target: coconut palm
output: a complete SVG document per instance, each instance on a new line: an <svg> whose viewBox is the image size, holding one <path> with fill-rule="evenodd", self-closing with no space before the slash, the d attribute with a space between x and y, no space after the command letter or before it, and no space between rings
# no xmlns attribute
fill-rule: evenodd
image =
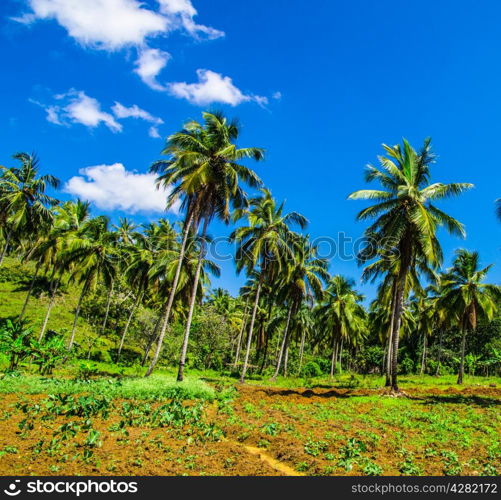
<svg viewBox="0 0 501 500"><path fill-rule="evenodd" d="M361 303L365 297L355 290L355 282L351 279L346 278L340 275L336 275L330 279L324 294L324 298L317 311L319 317L325 330L332 333L332 345L331 368L330 375L333 376L336 365L341 362L341 356L344 342L351 341L355 343L365 328L365 310Z"/></svg>
<svg viewBox="0 0 501 500"><path fill-rule="evenodd" d="M436 304L432 297L424 294L415 295L411 298L409 310L412 316L415 327L415 332L419 338L422 338L422 344L421 363L420 374L423 375L426 369L426 360L428 340L432 335L434 331L434 321L435 317L434 310Z"/></svg>
<svg viewBox="0 0 501 500"><path fill-rule="evenodd" d="M112 244L116 246L117 252L117 269L125 272L127 265L128 253L130 249L141 235L137 230L138 226L134 223L126 218L119 217L119 224L112 226L114 230ZM104 316L100 331L100 335L104 334L108 322L109 312L115 288L115 280L112 280L108 289L107 299L106 303Z"/></svg>
<svg viewBox="0 0 501 500"><path fill-rule="evenodd" d="M82 287L75 312L73 325L68 346L68 350L72 349L74 342L79 315L83 301L89 292L94 289L99 282L103 282L109 288L116 274L117 252L114 242L115 237L109 229L109 219L103 215L89 220L77 233L68 238L62 257L65 267L71 272L71 280L78 282Z"/></svg>
<svg viewBox="0 0 501 500"><path fill-rule="evenodd" d="M125 276L129 287L135 295L135 298L129 312L125 326L122 333L116 358L116 362L119 361L126 337L131 323L135 313L148 289L150 281L151 270L155 262L156 256L150 245L149 239L139 236L134 240L130 240L127 249L128 253L125 258L126 265L124 271Z"/></svg>
<svg viewBox="0 0 501 500"><path fill-rule="evenodd" d="M47 235L38 240L34 250L35 256L40 258L46 274L50 275L49 284L49 301L38 339L39 342L43 339L55 301L57 293L65 272L68 270L65 255L68 241L72 240L89 220L90 216L89 203L78 200L75 202L66 202L55 208L55 217L52 229Z"/></svg>
<svg viewBox="0 0 501 500"><path fill-rule="evenodd" d="M282 284L282 290L288 310L287 318L275 372L271 380L275 380L280 370L282 359L287 350L289 339L288 333L291 320L293 321L296 314L305 300L321 299L323 291L322 286L322 281L327 281L329 278L327 271L327 261L317 257L318 253L318 246L312 245L307 236L300 236L294 246L294 252L292 261L288 262L287 268L284 271L284 276Z"/></svg>
<svg viewBox="0 0 501 500"><path fill-rule="evenodd" d="M249 274L257 268L259 277L256 287L254 302L247 340L246 351L240 379L241 384L245 381L249 358L253 332L262 287L265 280L272 282L278 271L286 269L287 261L291 261L294 257L293 245L297 239L289 228L293 223L303 229L307 226L307 220L295 211L284 215L284 203L277 205L269 190L262 188L260 196L253 198L250 202L250 209L235 212L235 219L246 216L248 225L237 228L232 234L230 239L237 242L236 263L238 273L245 268Z"/></svg>
<svg viewBox="0 0 501 500"><path fill-rule="evenodd" d="M454 316L462 334L460 364L457 383L462 385L464 374L464 366L465 350L467 333L475 331L477 327L479 317L485 317L488 321L493 319L496 309L496 304L501 297L501 286L483 283L493 264L480 268L479 252L471 252L461 248L456 253L453 265L444 275L442 279L442 291L443 295L441 299L442 306Z"/></svg>
<svg viewBox="0 0 501 500"><path fill-rule="evenodd" d="M382 145L387 155L379 157L380 169L370 165L367 167L366 182L378 181L381 185L383 190L360 190L351 194L348 198L376 201L377 203L361 211L357 216L357 220L376 219L365 231L370 244L361 254L361 258L367 261L380 256L381 252L391 255L398 263L398 269L393 300L393 319L391 329L392 359L392 391L399 392L397 379L398 347L404 301L406 297L406 282L409 272L417 266L417 261L422 260L432 268L437 268L442 263L442 251L436 235L438 226L444 226L450 233L462 236L466 234L461 223L436 207L432 202L451 196L456 196L473 186L467 183L454 183L450 184L436 183L430 184L430 166L435 160L435 156L431 151L430 139L426 139L422 148L418 153L404 138L403 145L390 146Z"/></svg>
<svg viewBox="0 0 501 500"><path fill-rule="evenodd" d="M39 163L36 156L25 153L17 153L12 157L20 162L20 166L8 168L0 165L0 206L2 213L0 217L0 229L3 235L4 243L0 256L0 266L2 264L11 242L15 234L22 235L32 235L37 233L39 229L44 227L53 220L54 214L50 209L58 204L58 200L46 194L47 189L51 187L55 189L59 186L59 180L51 175L39 175Z"/></svg>
<svg viewBox="0 0 501 500"><path fill-rule="evenodd" d="M313 305L305 301L304 301L296 314L291 327L291 333L300 339L299 348L298 375L300 375L302 370L304 354L306 343L306 339L311 337L314 332L315 323L313 314Z"/></svg>
<svg viewBox="0 0 501 500"><path fill-rule="evenodd" d="M240 183L256 188L261 185L261 180L251 169L239 163L242 159L251 158L258 161L264 159L264 151L259 148L238 148L235 144L240 132L237 121L227 121L222 113L203 113L204 125L194 121L186 123L181 131L169 137L163 154L169 155L169 159L156 162L152 167L152 171L159 174L158 184L172 190L168 198L168 207L179 201L186 215L183 227L183 235L176 272L166 309L165 316L155 354L146 375L150 375L158 359L167 327L183 261L188 235L193 226L196 230L203 219L202 243L189 306L189 310L179 363L178 380L182 379L199 279L205 252L206 232L211 221L215 216L228 223L232 206L239 208L245 204L245 195Z"/></svg>

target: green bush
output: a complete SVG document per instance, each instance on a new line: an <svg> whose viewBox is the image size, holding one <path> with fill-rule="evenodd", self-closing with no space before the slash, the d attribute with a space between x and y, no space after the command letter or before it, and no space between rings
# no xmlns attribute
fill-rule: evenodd
<svg viewBox="0 0 501 500"><path fill-rule="evenodd" d="M137 363L140 363L142 359L142 352L138 349L131 347L126 348L124 347L120 353L120 357L118 361L121 365L127 366L131 366ZM118 355L118 349L113 348L108 351L108 355L111 356L112 360L116 360Z"/></svg>
<svg viewBox="0 0 501 500"><path fill-rule="evenodd" d="M304 365L301 371L301 375L304 377L318 377L322 375L323 374L321 369L319 365L314 361L310 361Z"/></svg>

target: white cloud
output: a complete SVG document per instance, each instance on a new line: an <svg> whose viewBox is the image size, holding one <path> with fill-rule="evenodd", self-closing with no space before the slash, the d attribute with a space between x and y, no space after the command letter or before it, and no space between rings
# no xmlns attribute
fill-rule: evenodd
<svg viewBox="0 0 501 500"><path fill-rule="evenodd" d="M175 82L169 84L169 90L171 94L179 98L183 98L196 105L203 106L216 102L227 104L234 106L247 101L254 101L261 105L267 104L268 100L266 97L253 95L246 95L234 85L231 78L209 70L197 69L198 83Z"/></svg>
<svg viewBox="0 0 501 500"><path fill-rule="evenodd" d="M140 77L142 81L154 90L165 90L165 87L157 81L157 77L162 70L167 64L171 57L169 53L156 49L144 49L139 53L139 57L136 61L136 69L134 70Z"/></svg>
<svg viewBox="0 0 501 500"><path fill-rule="evenodd" d="M197 11L193 6L190 0L158 0L161 12L167 15L171 18L175 18L177 17L184 29L193 36L197 37L200 33L207 36L210 40L224 36L224 32L207 26L196 24L193 19L197 15Z"/></svg>
<svg viewBox="0 0 501 500"><path fill-rule="evenodd" d="M47 112L47 120L52 123L59 125L68 125L71 123L78 123L94 129L102 123L114 132L122 132L122 125L116 120L112 114L103 111L99 102L95 99L86 95L84 91L70 90L69 92L54 96L60 104L45 105L36 101L31 101L39 105Z"/></svg>
<svg viewBox="0 0 501 500"><path fill-rule="evenodd" d="M193 19L197 12L189 0L157 0L155 8L148 8L145 3L137 0L26 0L32 11L14 19L20 22L30 24L40 20L55 20L67 31L69 35L83 45L110 51L129 46L143 47L149 38L165 35L174 30L183 29L193 36L198 37L200 33L208 38L217 38L225 34L221 31L205 26L196 24Z"/></svg>
<svg viewBox="0 0 501 500"><path fill-rule="evenodd" d="M273 93L272 98L276 100L281 100L282 98L282 93L279 91L277 91Z"/></svg>
<svg viewBox="0 0 501 500"><path fill-rule="evenodd" d="M155 36L168 31L171 24L169 18L157 12L144 8L141 2L134 0L27 0L32 11L16 20L27 23L32 23L38 20L56 20L61 26L65 28L69 35L83 45L111 51L119 49L126 46L143 44L147 37Z"/></svg>
<svg viewBox="0 0 501 500"><path fill-rule="evenodd" d="M166 207L167 192L161 189L157 191L155 183L156 179L156 174L143 174L126 170L123 164L116 163L111 165L100 165L84 168L79 171L80 176L74 176L65 184L65 191L85 200L90 201L103 210L119 210L130 213L144 212L151 213L159 213L164 211ZM180 206L175 206L170 211L177 212Z"/></svg>
<svg viewBox="0 0 501 500"><path fill-rule="evenodd" d="M103 122L112 132L122 132L123 126L118 120L130 118L141 119L153 125L148 132L150 136L155 138L160 137L158 130L158 126L164 123L162 119L153 115L135 104L129 107L127 107L116 101L111 108L113 114L103 111L98 100L87 95L82 91L72 89L65 93L53 96L57 103L48 105L30 99L31 102L43 108L47 114L47 121L57 125L69 126L73 123L78 123L94 129Z"/></svg>
<svg viewBox="0 0 501 500"><path fill-rule="evenodd" d="M157 127L155 126L151 126L149 129L148 133L151 138L161 138L161 136Z"/></svg>
<svg viewBox="0 0 501 500"><path fill-rule="evenodd" d="M160 125L164 123L162 119L158 117L152 115L148 112L134 104L133 106L127 107L116 101L112 108L113 113L118 119L131 118L141 119L148 122L158 125Z"/></svg>

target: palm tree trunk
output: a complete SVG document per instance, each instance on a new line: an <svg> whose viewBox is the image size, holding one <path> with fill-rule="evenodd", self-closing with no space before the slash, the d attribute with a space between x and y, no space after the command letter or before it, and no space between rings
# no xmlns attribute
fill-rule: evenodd
<svg viewBox="0 0 501 500"><path fill-rule="evenodd" d="M396 304L397 300L397 280L393 278L392 289L392 293L391 310L390 325L388 335L387 358L386 374L386 378L385 387L391 387L392 371L392 363L393 341L393 330L395 318Z"/></svg>
<svg viewBox="0 0 501 500"><path fill-rule="evenodd" d="M397 283L395 311L392 335L391 371L391 387L392 391L397 393L399 392L397 376L398 370L398 350L400 333L402 314L403 310L404 292L406 273L402 272Z"/></svg>
<svg viewBox="0 0 501 500"><path fill-rule="evenodd" d="M1 266L5 257L7 253L8 248L10 243L11 237L12 239L13 230L9 230L9 231L6 236L4 246L2 250L2 252L0 256L0 266Z"/></svg>
<svg viewBox="0 0 501 500"><path fill-rule="evenodd" d="M37 277L41 266L41 259L39 259L36 265L35 272L35 273L31 281L30 286L25 299L21 312L19 316L19 320L22 320L25 314L27 306L29 302L34 286Z"/></svg>
<svg viewBox="0 0 501 500"><path fill-rule="evenodd" d="M301 373L303 361L304 350L305 340L305 336L306 332L305 328L302 328L301 340L300 345L299 358L299 362L298 375L302 374Z"/></svg>
<svg viewBox="0 0 501 500"><path fill-rule="evenodd" d="M144 292L139 294L131 309L120 341L119 348L117 354L116 363L118 363L124 343L131 322L135 312L144 294Z"/></svg>
<svg viewBox="0 0 501 500"><path fill-rule="evenodd" d="M270 380L275 381L279 373L281 365L282 359L287 341L288 332L292 311L292 306L291 306L288 313L287 318L285 329L283 335L281 346L278 357L277 364L274 374Z"/></svg>
<svg viewBox="0 0 501 500"><path fill-rule="evenodd" d="M386 360L386 381L385 386L390 388L391 384L391 375L392 353L392 346L391 327L390 330L388 334L387 349Z"/></svg>
<svg viewBox="0 0 501 500"><path fill-rule="evenodd" d="M205 240L209 219L205 217L202 233L202 239L194 280L190 302L186 327L185 329L178 370L177 381L182 383L184 376L184 370L191 327L192 321L197 295L199 280L205 254L205 246L206 248Z"/></svg>
<svg viewBox="0 0 501 500"><path fill-rule="evenodd" d="M439 342L438 357L436 369L435 374L435 376L439 376L440 372L441 359L442 351L442 340L443 334L442 330L440 330L439 335Z"/></svg>
<svg viewBox="0 0 501 500"><path fill-rule="evenodd" d="M338 345L337 338L335 334L333 334L333 349L332 353L331 362L330 377L333 378L334 376L335 367L337 358L337 349Z"/></svg>
<svg viewBox="0 0 501 500"><path fill-rule="evenodd" d="M140 366L144 366L148 358L149 353L153 344L157 338L157 335L158 331L163 315L163 313L159 315L157 320L153 331L148 341L143 358Z"/></svg>
<svg viewBox="0 0 501 500"><path fill-rule="evenodd" d="M422 358L420 374L423 375L425 371L426 361L427 340L427 336L426 333L424 333L423 346Z"/></svg>
<svg viewBox="0 0 501 500"><path fill-rule="evenodd" d="M289 353L289 349L290 337L288 337L288 339L285 350L284 365L284 377L287 377L288 371L288 365Z"/></svg>
<svg viewBox="0 0 501 500"><path fill-rule="evenodd" d="M343 344L344 339L345 338L341 337L341 340L339 352L339 363L340 373L342 373L342 362Z"/></svg>
<svg viewBox="0 0 501 500"><path fill-rule="evenodd" d="M262 360L261 365L258 372L261 375L263 372L267 363L269 347L269 336L270 335L266 334L265 339L264 351Z"/></svg>
<svg viewBox="0 0 501 500"><path fill-rule="evenodd" d="M463 325L462 333L461 350L461 354L459 371L458 375L457 384L460 385L463 383L464 373L464 362L465 356L466 338L467 328Z"/></svg>
<svg viewBox="0 0 501 500"><path fill-rule="evenodd" d="M262 269L261 271L261 275L258 283L253 309L247 342L245 356L240 379L240 383L244 383L247 370L251 346L253 330L256 317L260 294L262 282Z"/></svg>
<svg viewBox="0 0 501 500"><path fill-rule="evenodd" d="M247 314L248 302L247 300L244 312L244 316L238 338L237 346L234 363L233 364L233 369L236 369L237 365L239 361L240 354L242 342L244 332L247 321Z"/></svg>
<svg viewBox="0 0 501 500"><path fill-rule="evenodd" d="M73 347L77 324L81 308L82 303L85 295L87 291L87 283L84 283L78 302L77 307L75 313L73 325L70 340L68 346L68 351L71 351L72 347Z"/></svg>
<svg viewBox="0 0 501 500"><path fill-rule="evenodd" d="M180 274L186 248L186 245L190 229L193 222L193 213L188 218L183 229L183 237L181 246L176 270L171 290L167 304L161 330L154 355L150 365L145 375L147 378L153 372L154 368L158 361L169 320L175 296Z"/></svg>
<svg viewBox="0 0 501 500"><path fill-rule="evenodd" d="M52 308L54 304L57 291L60 281L58 278L52 285L51 290L51 294L49 304L47 308L46 314L42 326L41 331L38 338L38 342L41 342L44 336L48 323Z"/></svg>
<svg viewBox="0 0 501 500"><path fill-rule="evenodd" d="M101 325L101 330L100 334L103 335L107 324L109 313L114 286L114 282L112 281L110 288L108 292L108 296L107 301L105 315L102 326Z"/></svg>

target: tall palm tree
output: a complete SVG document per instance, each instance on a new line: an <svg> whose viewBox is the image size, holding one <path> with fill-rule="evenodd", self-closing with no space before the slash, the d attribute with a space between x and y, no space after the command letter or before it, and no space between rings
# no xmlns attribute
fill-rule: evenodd
<svg viewBox="0 0 501 500"><path fill-rule="evenodd" d="M361 303L365 297L355 290L355 282L351 279L346 278L340 275L335 275L329 281L325 291L323 300L317 312L326 331L332 332L332 345L331 368L330 374L332 378L339 356L339 363L341 363L342 350L344 342L350 341L355 341L365 329L365 309Z"/></svg>
<svg viewBox="0 0 501 500"><path fill-rule="evenodd" d="M444 226L451 233L464 237L465 232L461 223L436 207L432 202L451 196L456 196L473 186L467 183L454 183L450 184L436 183L430 184L430 166L435 160L435 155L431 152L430 139L426 139L422 148L418 153L404 138L403 145L390 146L382 145L387 155L379 157L380 169L370 165L367 167L366 182L378 181L384 189L378 190L360 190L350 194L349 199L371 200L378 202L361 211L357 216L358 220L376 219L364 232L371 243L361 255L362 259L367 261L380 256L382 251L398 262L398 269L393 300L393 317L391 329L392 359L392 391L399 392L397 377L399 335L405 295L406 282L409 272L417 266L419 258L433 268L439 267L442 261L442 251L436 235L438 226Z"/></svg>
<svg viewBox="0 0 501 500"><path fill-rule="evenodd" d="M289 226L296 223L303 230L307 224L307 220L301 215L296 212L284 213L284 203L277 205L269 190L261 189L261 195L250 200L250 209L236 211L235 220L246 215L248 225L237 228L232 234L230 239L237 242L236 263L238 273L245 268L249 274L257 268L259 276L254 297L254 302L247 340L246 351L240 379L241 384L245 381L249 358L254 326L256 318L261 290L265 279L272 281L277 272L285 268L286 262L292 260L294 256L293 246L297 240Z"/></svg>
<svg viewBox="0 0 501 500"><path fill-rule="evenodd" d="M234 370L236 370L240 361L240 356L245 334L247 324L249 319L248 314L249 305L253 302L253 298L258 287L259 275L255 270L248 273L248 279L245 285L240 290L240 296L245 302L244 316L237 340L237 343L234 361L232 366Z"/></svg>
<svg viewBox="0 0 501 500"><path fill-rule="evenodd" d="M462 333L461 352L460 364L457 383L462 385L464 374L464 363L467 332L474 332L477 327L479 317L483 316L489 320L493 319L496 309L496 303L501 297L501 286L483 283L493 264L480 269L480 261L478 252L470 252L464 249L460 249L456 253L453 265L445 274L442 281L443 293L441 301L443 306L456 318L456 322Z"/></svg>
<svg viewBox="0 0 501 500"><path fill-rule="evenodd" d="M125 258L126 265L124 271L128 285L135 295L135 297L122 333L116 358L116 362L119 361L127 334L134 315L149 287L150 283L151 270L155 262L156 256L150 245L150 241L142 235L134 240L130 240L127 246L128 254Z"/></svg>
<svg viewBox="0 0 501 500"><path fill-rule="evenodd" d="M203 113L204 125L194 121L186 123L181 131L169 137L163 154L169 155L169 159L156 162L152 167L152 171L159 174L158 184L167 188L173 188L167 202L169 206L180 200L182 209L186 212L182 241L177 268L155 354L146 375L151 374L158 359L167 327L176 290L186 247L187 237L193 226L196 230L203 219L202 246L190 300L189 310L179 363L178 381L182 380L193 313L200 274L205 252L205 235L212 218L217 217L227 223L230 217L231 207L241 208L245 203L245 194L241 186L241 182L254 188L261 186L261 181L254 171L239 163L242 159L251 158L257 161L264 159L264 151L259 148L238 148L235 144L240 132L237 121L227 121L222 113L208 113Z"/></svg>
<svg viewBox="0 0 501 500"><path fill-rule="evenodd" d="M118 259L117 260L117 268L121 271L125 271L127 264L127 260L129 256L128 252L140 236L140 234L137 230L138 226L134 223L126 218L119 217L119 224L113 226L114 232L114 237L111 242L116 246ZM104 334L108 321L110 308L115 286L115 281L112 280L108 289L104 318L101 326L100 335Z"/></svg>
<svg viewBox="0 0 501 500"><path fill-rule="evenodd" d="M410 311L414 319L415 331L418 337L422 338L422 349L420 374L423 375L426 369L426 360L428 340L432 335L434 331L435 307L436 305L433 297L423 294L413 296L410 302Z"/></svg>
<svg viewBox="0 0 501 500"><path fill-rule="evenodd" d="M52 221L54 215L50 209L60 203L56 199L46 194L47 189L51 187L55 189L59 187L59 180L51 175L39 175L39 163L36 156L25 153L17 153L12 157L20 162L20 166L8 168L0 165L0 204L2 211L0 218L0 229L3 233L4 243L0 256L0 265L2 265L12 239L16 233L27 235L36 234L39 229Z"/></svg>
<svg viewBox="0 0 501 500"><path fill-rule="evenodd" d="M293 321L291 328L293 335L300 339L299 348L299 357L297 373L299 376L302 370L305 347L306 347L306 339L310 337L314 331L315 323L313 315L314 310L312 305L306 301L304 301L295 316L295 321Z"/></svg>
<svg viewBox="0 0 501 500"><path fill-rule="evenodd" d="M74 342L79 315L84 298L97 284L101 279L108 288L116 275L117 252L113 243L114 235L109 229L109 219L104 216L99 216L88 221L79 232L69 239L63 255L63 260L67 269L71 271L71 279L78 282L81 286L81 291L75 312L73 325L68 346L68 350L72 349Z"/></svg>
<svg viewBox="0 0 501 500"><path fill-rule="evenodd" d="M305 300L321 299L323 290L322 287L322 281L327 281L329 278L327 271L327 260L318 257L318 246L311 244L307 236L300 236L297 242L294 246L294 251L293 258L284 270L284 278L282 288L289 308L286 324L276 367L272 380L275 380L279 373L281 366L282 359L287 350L289 339L289 328L291 321L294 321L295 315L299 310Z"/></svg>
<svg viewBox="0 0 501 500"><path fill-rule="evenodd" d="M36 248L36 254L40 256L46 273L50 274L49 287L49 301L38 339L40 341L43 339L55 301L57 293L65 272L68 270L66 256L68 242L75 238L89 220L90 216L89 203L78 200L75 202L66 202L55 208L55 217L52 230L44 237L38 240Z"/></svg>

